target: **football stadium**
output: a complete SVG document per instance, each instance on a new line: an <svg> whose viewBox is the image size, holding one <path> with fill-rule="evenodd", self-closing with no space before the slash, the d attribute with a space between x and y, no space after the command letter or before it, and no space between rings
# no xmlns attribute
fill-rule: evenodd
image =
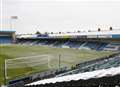
<svg viewBox="0 0 120 87"><path fill-rule="evenodd" d="M21 34L17 35L14 31L0 31L0 86L5 87L120 87L120 29L114 29L111 27L107 30L102 30L98 29L98 31L78 32L62 32L56 33L34 34Z"/></svg>

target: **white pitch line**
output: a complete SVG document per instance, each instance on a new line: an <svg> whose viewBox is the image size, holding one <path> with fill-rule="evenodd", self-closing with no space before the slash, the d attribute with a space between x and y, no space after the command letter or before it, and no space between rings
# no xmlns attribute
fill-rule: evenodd
<svg viewBox="0 0 120 87"><path fill-rule="evenodd" d="M11 60L24 59L28 59L38 57L45 57L43 58L47 57L47 58L51 56L52 55L39 55L35 56L32 56L20 57L12 59L7 59L7 61Z"/></svg>

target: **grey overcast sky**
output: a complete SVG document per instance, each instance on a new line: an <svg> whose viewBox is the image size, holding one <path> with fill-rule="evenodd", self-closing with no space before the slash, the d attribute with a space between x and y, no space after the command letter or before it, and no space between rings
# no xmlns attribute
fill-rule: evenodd
<svg viewBox="0 0 120 87"><path fill-rule="evenodd" d="M91 29L96 29L99 27L103 28L101 29L106 29L110 26L116 27L119 28L120 26L120 1L116 0L73 0L2 0L2 12L3 16L2 17L3 21L2 28L8 30L10 30L10 24L11 22L14 27L14 29L12 29L17 31L17 33L33 33L38 30L41 32L53 32L66 31L89 30L87 29L93 30ZM10 20L10 16L18 16L18 19L16 20Z"/></svg>

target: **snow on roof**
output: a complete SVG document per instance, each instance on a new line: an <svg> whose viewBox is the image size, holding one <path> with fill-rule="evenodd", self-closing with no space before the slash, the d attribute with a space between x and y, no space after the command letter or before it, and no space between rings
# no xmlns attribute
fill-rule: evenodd
<svg viewBox="0 0 120 87"><path fill-rule="evenodd" d="M72 80L76 81L81 79L86 80L92 78L98 78L106 76L112 76L120 74L120 67L115 67L117 68L114 67L112 68L107 69L97 70L95 71L82 73L70 75L60 77L56 77L48 79L46 79L35 82L28 84L27 83L28 87L30 85L37 85L44 84L49 83L47 84L51 83L62 82L66 82L67 80L67 82Z"/></svg>

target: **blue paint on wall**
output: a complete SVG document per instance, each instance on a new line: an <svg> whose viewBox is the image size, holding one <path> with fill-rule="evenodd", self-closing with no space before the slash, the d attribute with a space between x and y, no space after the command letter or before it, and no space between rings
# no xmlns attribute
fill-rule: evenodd
<svg viewBox="0 0 120 87"><path fill-rule="evenodd" d="M0 44L8 43L12 43L12 37L10 36L0 36Z"/></svg>
<svg viewBox="0 0 120 87"><path fill-rule="evenodd" d="M116 34L118 35L112 35L112 38L116 39L115 38L117 39L120 38L120 34Z"/></svg>

